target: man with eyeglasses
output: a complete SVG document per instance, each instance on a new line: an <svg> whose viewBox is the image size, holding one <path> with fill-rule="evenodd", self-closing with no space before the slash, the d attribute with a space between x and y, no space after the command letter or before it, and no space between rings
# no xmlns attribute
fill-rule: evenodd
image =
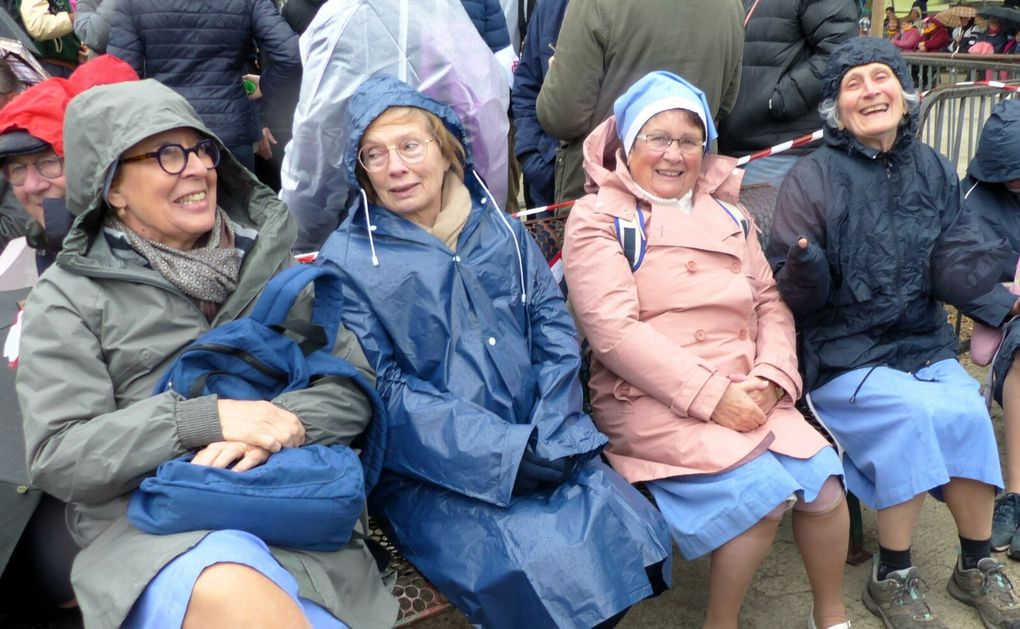
<svg viewBox="0 0 1020 629"><path fill-rule="evenodd" d="M29 245L37 251L36 262L40 273L52 263L73 218L65 206L66 185L64 175L63 146L63 115L68 102L78 93L95 85L137 79L137 75L124 61L105 55L84 64L67 79L50 78L21 93L0 110L0 173L29 217L24 233Z"/></svg>
<svg viewBox="0 0 1020 629"><path fill-rule="evenodd" d="M63 158L56 153L50 144L22 130L14 130L0 135L0 157L3 175L7 182L12 188L16 197L32 219L41 225L45 225L44 204L45 200L57 200L62 207L66 191L63 164Z"/></svg>

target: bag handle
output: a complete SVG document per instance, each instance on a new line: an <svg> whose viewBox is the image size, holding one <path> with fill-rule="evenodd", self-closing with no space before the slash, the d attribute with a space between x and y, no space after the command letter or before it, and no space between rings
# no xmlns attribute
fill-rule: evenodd
<svg viewBox="0 0 1020 629"><path fill-rule="evenodd" d="M326 267L305 265L294 265L280 272L269 281L251 313L251 318L268 326L279 325L285 323L297 297L309 283L313 282L316 290L311 321L321 327L326 336L326 349L332 349L340 322L341 307L343 298L340 277L336 272Z"/></svg>

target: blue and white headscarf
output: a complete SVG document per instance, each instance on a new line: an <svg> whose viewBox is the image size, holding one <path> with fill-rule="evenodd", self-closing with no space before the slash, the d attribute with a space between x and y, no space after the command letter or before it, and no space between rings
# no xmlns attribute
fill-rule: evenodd
<svg viewBox="0 0 1020 629"><path fill-rule="evenodd" d="M617 124L617 129L627 155L631 152L636 138L644 124L655 115L663 111L674 109L683 109L695 113L701 120L706 132L705 152L707 153L717 134L705 94L697 87L676 74L664 71L655 71L646 75L633 84L628 90L615 101L614 108Z"/></svg>

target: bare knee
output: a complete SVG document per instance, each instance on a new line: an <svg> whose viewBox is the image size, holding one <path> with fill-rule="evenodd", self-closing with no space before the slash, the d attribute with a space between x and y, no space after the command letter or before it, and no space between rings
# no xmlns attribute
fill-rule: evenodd
<svg viewBox="0 0 1020 629"><path fill-rule="evenodd" d="M829 476L821 487L815 499L810 502L799 502L793 507L796 513L802 516L821 516L835 511L841 507L845 507L845 491L839 478L835 476Z"/></svg>
<svg viewBox="0 0 1020 629"><path fill-rule="evenodd" d="M218 563L204 569L196 581L181 629L188 629L215 626L306 628L310 626L299 604L271 580L253 568L235 563Z"/></svg>

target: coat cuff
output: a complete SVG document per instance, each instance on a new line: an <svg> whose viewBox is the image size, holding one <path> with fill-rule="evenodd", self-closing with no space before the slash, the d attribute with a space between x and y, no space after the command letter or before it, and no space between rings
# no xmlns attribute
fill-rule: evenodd
<svg viewBox="0 0 1020 629"><path fill-rule="evenodd" d="M219 419L216 395L208 395L193 399L181 399L177 401L175 415L178 431L183 447L190 450L202 447L214 442L223 440L222 428Z"/></svg>
<svg viewBox="0 0 1020 629"><path fill-rule="evenodd" d="M512 497L512 493L525 449L533 437L537 438L538 432L537 427L531 424L514 424L508 426L500 463L499 476L500 480L494 498L494 504L501 507L508 507Z"/></svg>
<svg viewBox="0 0 1020 629"><path fill-rule="evenodd" d="M730 384L730 380L705 366L700 365L684 382L679 393L673 398L670 408L676 415L693 417L705 421L709 421L713 412Z"/></svg>
<svg viewBox="0 0 1020 629"><path fill-rule="evenodd" d="M768 380L781 387L791 400L796 401L801 395L800 379L789 376L790 371L786 370L788 366L777 366L767 363L758 363L751 371L749 375Z"/></svg>

